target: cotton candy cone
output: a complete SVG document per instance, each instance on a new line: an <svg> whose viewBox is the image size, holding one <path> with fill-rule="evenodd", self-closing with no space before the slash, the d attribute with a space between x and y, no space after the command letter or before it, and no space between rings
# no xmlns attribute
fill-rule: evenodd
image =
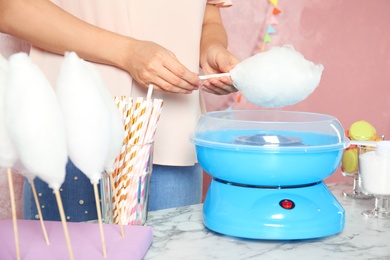
<svg viewBox="0 0 390 260"><path fill-rule="evenodd" d="M57 96L65 118L66 132L68 137L66 137L69 156L72 161L91 181L91 183L98 183L104 170L110 149L111 135L111 121L110 114L107 108L105 100L102 95L102 90L96 77L87 64L87 62L79 58L75 52L65 53L65 56L57 83Z"/></svg>
<svg viewBox="0 0 390 260"><path fill-rule="evenodd" d="M30 59L25 53L19 53L12 55L9 59L9 74L7 87L5 95L6 126L11 139L17 150L20 160L28 172L39 177L44 181L54 190L58 190L64 181L65 177L65 169L68 158L67 154L64 123L62 115L54 90L46 78L40 70Z"/></svg>
<svg viewBox="0 0 390 260"><path fill-rule="evenodd" d="M244 97L251 102L260 106L267 107L281 107L297 103L307 98L319 85L323 69L322 65L315 64L307 60L291 46L286 45L282 47L274 47L268 51L259 53L239 63L230 73L234 86L241 91Z"/></svg>

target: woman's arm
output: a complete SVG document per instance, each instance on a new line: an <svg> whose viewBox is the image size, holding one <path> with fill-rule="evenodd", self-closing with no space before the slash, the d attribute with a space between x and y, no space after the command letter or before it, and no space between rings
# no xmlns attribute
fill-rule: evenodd
<svg viewBox="0 0 390 260"><path fill-rule="evenodd" d="M133 39L112 33L87 23L77 18L63 10L48 0L0 0L0 31L20 38L28 41L32 44L48 51L63 55L65 51L75 51L80 57L96 62L122 67L124 62L118 54L123 51L113 51L112 45L126 51L133 42Z"/></svg>
<svg viewBox="0 0 390 260"><path fill-rule="evenodd" d="M219 7L209 4L207 4L204 18L201 42L200 65L204 73L207 74L221 73L228 72L235 67L239 60L227 50L228 38L222 22ZM215 94L228 94L232 92L236 92L238 90L233 87L232 82L230 77L223 77L219 78L214 78L203 82L203 89L208 92Z"/></svg>
<svg viewBox="0 0 390 260"><path fill-rule="evenodd" d="M85 22L70 14L48 0L0 0L0 32L9 34L25 40L38 47L51 52L63 55L65 51L75 51L81 58L95 62L115 66L128 72L138 82L145 87L149 84L154 84L157 89L175 93L189 93L201 83L196 73L190 71L181 64L172 53L161 46L151 42L141 41L105 30Z"/></svg>
<svg viewBox="0 0 390 260"><path fill-rule="evenodd" d="M207 53L213 48L220 48L227 49L228 39L227 34L223 25L221 17L219 8L211 4L207 4L205 12L202 31L201 45L201 66L203 62L204 64L207 57Z"/></svg>

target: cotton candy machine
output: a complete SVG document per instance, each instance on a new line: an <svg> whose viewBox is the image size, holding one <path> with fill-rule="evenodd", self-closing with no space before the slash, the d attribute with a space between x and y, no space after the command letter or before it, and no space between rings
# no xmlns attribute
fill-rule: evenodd
<svg viewBox="0 0 390 260"><path fill-rule="evenodd" d="M198 160L202 168L213 177L204 204L203 213L204 223L206 227L218 233L245 238L282 240L315 238L329 236L340 232L344 226L344 210L322 181L335 171L340 164L344 148L348 145L348 140L344 135L344 130L337 119L329 115L299 112L279 111L244 110L237 111L210 112L201 117L190 140L195 144Z"/></svg>

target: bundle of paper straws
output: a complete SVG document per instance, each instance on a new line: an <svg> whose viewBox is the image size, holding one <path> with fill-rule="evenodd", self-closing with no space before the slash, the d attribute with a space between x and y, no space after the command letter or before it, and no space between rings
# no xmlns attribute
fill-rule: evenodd
<svg viewBox="0 0 390 260"><path fill-rule="evenodd" d="M125 136L120 154L117 159L116 167L113 173L107 173L103 178L102 186L103 195L103 212L106 216L106 219L110 219L112 223L124 225L130 225L141 224L142 219L145 219L147 212L147 200L143 200L148 196L144 193L149 191L149 183L151 172L151 164L148 163L152 161L154 137L164 102L160 99L141 98L143 97L134 98L121 96L114 98L124 122L125 132Z"/></svg>

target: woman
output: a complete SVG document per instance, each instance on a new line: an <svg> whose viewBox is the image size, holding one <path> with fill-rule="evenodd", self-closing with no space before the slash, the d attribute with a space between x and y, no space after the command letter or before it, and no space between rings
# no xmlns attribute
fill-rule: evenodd
<svg viewBox="0 0 390 260"><path fill-rule="evenodd" d="M82 0L56 0L52 2L45 0L0 0L0 31L31 42L32 47L30 54L32 59L42 70L55 87L64 51L74 51L82 58L95 63L113 96L125 95L130 96L146 96L146 89L149 84L154 84L153 97L164 99L164 107L155 138L154 160L149 209L153 210L192 204L201 202L202 171L197 163L193 145L188 140L188 136L193 130L199 117L204 110L202 95L199 86L204 90L216 94L227 94L236 91L229 77L208 80L202 83L198 76L199 66L207 74L229 71L240 61L227 50L227 36L223 27L219 11L219 6L230 5L230 1L202 0L122 0L110 1ZM82 221L96 218L95 205L92 188L88 179L69 161L66 180L61 189L66 214L70 221ZM50 191L42 181L36 180L45 219L59 219L54 199ZM35 207L31 194L31 190L26 182L24 192L24 216L29 219L36 217Z"/></svg>

